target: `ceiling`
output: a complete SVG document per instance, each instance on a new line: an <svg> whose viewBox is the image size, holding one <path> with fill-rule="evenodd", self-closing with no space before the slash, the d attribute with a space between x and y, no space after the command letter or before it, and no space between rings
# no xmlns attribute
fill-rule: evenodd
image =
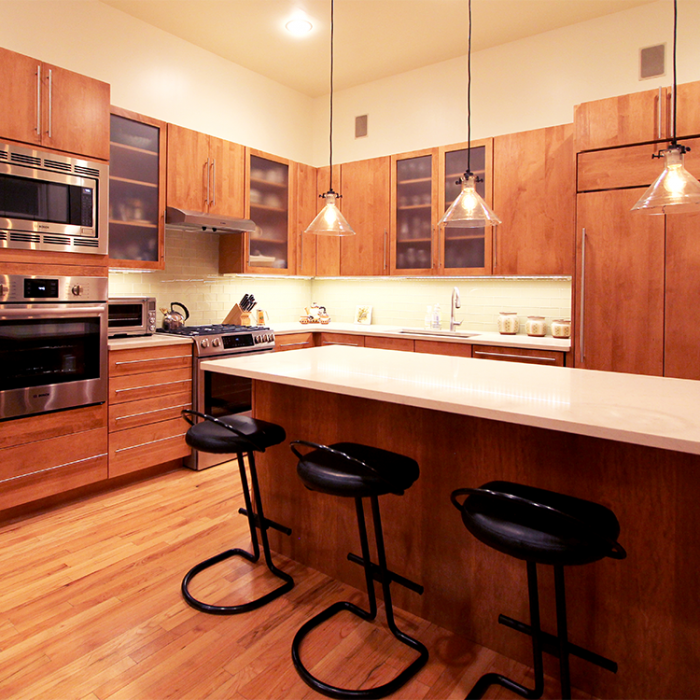
<svg viewBox="0 0 700 700"><path fill-rule="evenodd" d="M315 97L328 93L330 65L330 0L100 0L108 5L302 93ZM468 0L335 0L334 19L334 89L339 90L465 55L468 43ZM649 3L656 0L473 0L473 52ZM299 15L307 17L315 26L305 38L294 38L284 28L287 20Z"/></svg>

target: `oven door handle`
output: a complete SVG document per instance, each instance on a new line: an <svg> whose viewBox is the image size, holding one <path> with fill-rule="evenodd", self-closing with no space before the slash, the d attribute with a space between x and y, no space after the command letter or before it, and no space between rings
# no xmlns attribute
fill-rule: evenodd
<svg viewBox="0 0 700 700"><path fill-rule="evenodd" d="M20 308L6 308L0 309L0 320L7 319L39 319L62 318L77 318L89 315L97 316L106 313L106 305L90 306L79 305L74 308L58 308L54 307L49 309L33 308L24 307Z"/></svg>

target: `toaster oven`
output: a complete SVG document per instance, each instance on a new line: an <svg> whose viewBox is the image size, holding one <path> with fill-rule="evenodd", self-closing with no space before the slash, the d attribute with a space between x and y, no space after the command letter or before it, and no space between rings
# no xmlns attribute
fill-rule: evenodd
<svg viewBox="0 0 700 700"><path fill-rule="evenodd" d="M108 303L108 337L148 336L156 332L156 301L155 297L137 296L125 296L123 297L110 297Z"/></svg>

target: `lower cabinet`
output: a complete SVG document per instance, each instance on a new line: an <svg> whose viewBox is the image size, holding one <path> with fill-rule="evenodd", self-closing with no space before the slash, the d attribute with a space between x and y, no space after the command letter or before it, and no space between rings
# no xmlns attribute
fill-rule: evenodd
<svg viewBox="0 0 700 700"><path fill-rule="evenodd" d="M296 349L314 347L315 345L314 332L308 332L296 333L281 335L277 335L275 338L275 351L284 351Z"/></svg>
<svg viewBox="0 0 700 700"><path fill-rule="evenodd" d="M8 421L0 423L0 510L14 507L106 479L108 470L107 407L103 404Z"/></svg>
<svg viewBox="0 0 700 700"><path fill-rule="evenodd" d="M486 359L555 366L565 366L565 352L524 348L519 348L499 346L479 345L474 345L472 349L472 357L480 359Z"/></svg>
<svg viewBox="0 0 700 700"><path fill-rule="evenodd" d="M114 477L185 457L191 453L184 436L189 425L181 416L182 409L192 407L192 350L189 344L148 348L111 350L109 354L110 381L109 400L109 478Z"/></svg>
<svg viewBox="0 0 700 700"><path fill-rule="evenodd" d="M414 352L449 356L468 357L472 357L473 347L471 344L461 343L455 343L426 340L414 340Z"/></svg>
<svg viewBox="0 0 700 700"><path fill-rule="evenodd" d="M341 345L359 347L365 347L365 336L346 333L348 334L338 333L320 333L320 346L331 345Z"/></svg>
<svg viewBox="0 0 700 700"><path fill-rule="evenodd" d="M414 350L414 339L376 336L365 336L365 347L413 352Z"/></svg>

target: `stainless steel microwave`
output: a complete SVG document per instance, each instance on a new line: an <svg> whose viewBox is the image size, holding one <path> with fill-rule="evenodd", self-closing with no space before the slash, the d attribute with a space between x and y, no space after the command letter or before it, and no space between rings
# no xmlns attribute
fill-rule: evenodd
<svg viewBox="0 0 700 700"><path fill-rule="evenodd" d="M17 145L13 143L0 142L0 248L87 253L104 255L108 253L108 211L109 169L107 163L95 162Z"/></svg>
<svg viewBox="0 0 700 700"><path fill-rule="evenodd" d="M108 302L108 337L146 336L156 332L156 301L155 297L137 296L124 297L111 297Z"/></svg>

